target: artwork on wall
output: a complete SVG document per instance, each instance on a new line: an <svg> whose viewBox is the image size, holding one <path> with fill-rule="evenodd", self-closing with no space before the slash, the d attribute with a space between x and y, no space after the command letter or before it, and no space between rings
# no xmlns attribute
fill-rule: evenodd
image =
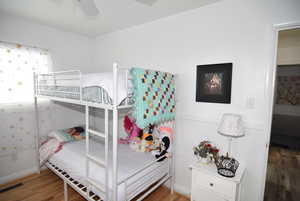
<svg viewBox="0 0 300 201"><path fill-rule="evenodd" d="M300 76L278 76L277 81L277 87L276 104L287 105L300 105Z"/></svg>
<svg viewBox="0 0 300 201"><path fill-rule="evenodd" d="M223 103L227 103L227 104L231 103L231 93L232 71L232 63L221 63L223 64L218 64L198 65L197 68L196 93L196 102L206 102Z"/></svg>

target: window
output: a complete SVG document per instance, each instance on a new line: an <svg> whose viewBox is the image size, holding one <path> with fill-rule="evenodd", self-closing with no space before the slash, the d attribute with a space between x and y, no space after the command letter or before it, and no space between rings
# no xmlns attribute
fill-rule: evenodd
<svg viewBox="0 0 300 201"><path fill-rule="evenodd" d="M33 79L33 73L46 73L50 68L51 61L50 56L48 51L37 48L28 47L17 44L12 44L0 41L0 104L9 103L17 103L32 102L34 94Z"/></svg>

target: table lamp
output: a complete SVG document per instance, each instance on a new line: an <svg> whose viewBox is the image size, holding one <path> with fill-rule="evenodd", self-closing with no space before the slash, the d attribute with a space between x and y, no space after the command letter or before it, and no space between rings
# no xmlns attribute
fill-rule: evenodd
<svg viewBox="0 0 300 201"><path fill-rule="evenodd" d="M241 115L228 113L224 113L222 117L221 121L218 128L218 133L229 138L228 151L226 156L224 156L220 157L216 163L218 169L218 173L226 177L234 177L237 169L239 165L239 163L236 159L232 158L231 157L231 149L232 139L234 138L238 138L244 136L244 128Z"/></svg>

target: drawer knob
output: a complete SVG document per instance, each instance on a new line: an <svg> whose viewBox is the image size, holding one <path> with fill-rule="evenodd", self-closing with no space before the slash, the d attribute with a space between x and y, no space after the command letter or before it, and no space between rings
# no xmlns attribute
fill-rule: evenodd
<svg viewBox="0 0 300 201"><path fill-rule="evenodd" d="M213 187L215 185L212 183L210 183L210 186Z"/></svg>

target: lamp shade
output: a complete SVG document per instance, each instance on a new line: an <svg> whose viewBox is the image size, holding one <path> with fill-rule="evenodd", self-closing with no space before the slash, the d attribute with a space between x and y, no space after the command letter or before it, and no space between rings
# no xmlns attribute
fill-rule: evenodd
<svg viewBox="0 0 300 201"><path fill-rule="evenodd" d="M232 137L240 137L244 136L244 128L241 115L235 114L225 113L227 114L223 114L220 124L218 128L218 133L220 133L222 135Z"/></svg>

